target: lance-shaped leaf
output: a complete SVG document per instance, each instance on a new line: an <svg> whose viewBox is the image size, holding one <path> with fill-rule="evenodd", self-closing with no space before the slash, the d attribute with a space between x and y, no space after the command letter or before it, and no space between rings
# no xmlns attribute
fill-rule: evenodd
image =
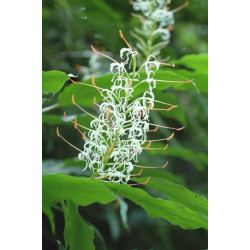
<svg viewBox="0 0 250 250"><path fill-rule="evenodd" d="M74 177L62 174L53 174L51 175L43 175L43 204L49 206L57 203L63 200L71 199L74 203L85 206L93 203L98 202L104 204L116 199L115 195L100 181L96 181L82 177Z"/></svg>
<svg viewBox="0 0 250 250"><path fill-rule="evenodd" d="M202 213L196 212L185 206L177 202L169 200L164 200L160 198L155 198L151 197L148 193L143 190L139 188L134 188L128 185L111 183L105 183L110 188L116 193L130 200L144 209L150 217L157 218L162 218L167 220L174 225L178 225L184 229L193 229L202 228L207 229L208 225L207 221L207 217Z"/></svg>
<svg viewBox="0 0 250 250"><path fill-rule="evenodd" d="M65 219L65 228L64 232L65 244L67 250L69 245L70 249L71 250L94 250L95 248L94 243L93 245L94 235L94 231L92 227L87 225L83 218L82 218L78 212L78 210L76 204L70 200L66 200L66 206L63 201L62 204L61 202L63 210Z"/></svg>
<svg viewBox="0 0 250 250"><path fill-rule="evenodd" d="M194 193L183 186L178 184L176 184L166 179L157 177L150 177L150 181L146 184L146 186L150 187L166 195L169 199L178 203L190 209L199 213L204 214L204 216L208 216L208 202L206 198L205 197L198 194ZM145 179L143 178L135 178L132 180L140 183Z"/></svg>

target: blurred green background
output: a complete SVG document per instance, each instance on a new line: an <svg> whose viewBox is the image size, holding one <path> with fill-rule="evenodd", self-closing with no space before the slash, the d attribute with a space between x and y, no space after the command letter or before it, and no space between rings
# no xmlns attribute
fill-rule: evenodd
<svg viewBox="0 0 250 250"><path fill-rule="evenodd" d="M134 45L134 40L129 33L138 23L131 15L132 7L127 0L43 0L43 58L42 71L58 70L77 75L79 80L88 78L93 74L100 75L106 73L109 67L108 62L104 59L99 57L95 58L89 46L92 44L118 58L120 49L125 46L118 33L120 28L129 42ZM191 190L207 197L207 133L207 89L197 93L196 89L180 90L168 88L163 91L155 91L161 100L179 105L179 108L167 113L152 113L152 120L156 123L165 124L173 126L183 126L187 127L176 134L167 151L144 153L139 156L142 164L158 165L168 160L169 164L165 170L173 180L186 186ZM149 218L144 211L131 202L126 200L129 206L127 226L122 223L116 203L105 205L96 204L79 208L81 215L95 227L95 241L96 249L125 250L129 249L182 250L198 250L207 249L207 231L202 229L194 230L184 230L177 226L172 225L165 220ZM83 163L77 160L77 153L67 145L56 137L56 126L59 125L63 135L81 149L83 143L79 135L70 124L63 120L63 111L66 111L68 115L77 116L84 124L88 124L86 117L81 117L79 112L74 107L57 105L58 95L43 95L43 173L55 173L60 172L75 175L85 175L81 170ZM190 6L175 14L175 27L172 33L170 44L162 50L162 58L170 56L172 60L177 60L186 55L193 54L207 53L208 45L207 32L208 10L206 0L190 0ZM43 214L43 250L58 249L56 240L63 242L64 219L61 211L54 209L56 224L56 235L52 235L48 219ZM192 72L197 73L200 84L207 81L207 67L204 63L197 72L192 68L189 73L191 78ZM168 136L169 132L160 128L155 136L156 138ZM171 5L173 9L184 2L173 0ZM153 196L158 196L158 194L147 188L148 192ZM58 93L61 94L69 83Z"/></svg>

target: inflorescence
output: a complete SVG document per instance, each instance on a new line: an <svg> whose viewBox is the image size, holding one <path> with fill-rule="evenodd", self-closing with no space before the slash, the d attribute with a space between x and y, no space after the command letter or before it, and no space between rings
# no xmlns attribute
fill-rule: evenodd
<svg viewBox="0 0 250 250"><path fill-rule="evenodd" d="M150 55L156 56L160 54L160 50L166 46L170 42L171 33L170 33L173 29L175 24L174 13L175 13L186 7L190 2L186 1L181 5L175 9L171 10L170 5L172 0L131 0L130 3L132 4L134 11L141 13L142 14L134 13L133 12L133 16L138 18L142 24L141 28L134 28L134 31L131 32L131 34L137 41L136 46L139 50L141 58L146 58Z"/></svg>
<svg viewBox="0 0 250 250"><path fill-rule="evenodd" d="M81 125L74 119L74 128L80 132L85 142L82 150L77 148L60 135L58 127L57 130L57 135L77 150L79 151L79 159L85 162L85 166L83 170L89 169L93 172L91 178L105 181L109 181L119 183L127 183L132 176L137 176L141 174L143 168L163 168L167 166L167 161L163 166L155 167L137 165L138 161L138 155L144 150L165 150L168 144L162 148L152 148L151 143L157 141L168 141L174 136L174 132L167 138L163 138L156 140L148 140L146 134L156 132L159 127L178 131L184 128L172 128L150 123L149 118L149 114L151 110L162 110L169 111L178 106L155 100L154 91L159 80L155 78L155 71L159 69L161 62L157 61L155 56L150 55L137 71L136 63L137 51L133 50L130 45L124 37L120 30L120 36L128 47L120 49L120 56L123 61L119 62L108 56L98 51L92 45L91 47L94 53L101 55L112 61L110 65L110 70L113 74L111 89L101 88L96 85L94 75L92 78L92 85L80 82L71 81L77 84L81 84L85 86L94 87L103 98L103 102L99 104L94 100L94 104L98 106L100 114L96 117L78 105L73 95L71 102L86 114L93 118L90 124L91 129ZM139 85L147 85L147 90L139 98L133 98L133 92ZM167 105L167 109L155 108L155 104ZM131 173L134 168L140 168L139 173L132 175ZM140 72L146 72L146 79L140 79ZM187 84L193 80L188 81L182 81ZM87 130L87 134L79 128ZM166 65L174 67L171 63ZM66 113L64 113L65 118L67 119ZM174 81L164 81L168 83ZM138 184L129 184L133 186Z"/></svg>

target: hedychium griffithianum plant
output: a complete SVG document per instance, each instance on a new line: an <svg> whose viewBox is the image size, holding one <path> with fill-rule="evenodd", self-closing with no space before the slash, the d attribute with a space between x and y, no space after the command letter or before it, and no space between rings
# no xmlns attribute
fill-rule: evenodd
<svg viewBox="0 0 250 250"><path fill-rule="evenodd" d="M127 183L131 177L140 175L143 168L163 168L167 166L168 161L161 166L143 166L138 163L138 155L144 150L166 150L168 145L167 142L174 136L174 132L167 138L162 138L154 140L147 139L149 134L155 132L160 127L176 131L182 130L185 127L176 128L159 125L150 122L150 112L160 110L170 111L178 106L159 101L155 99L154 90L157 86L158 81L165 82L188 83L194 81L169 81L155 78L155 72L162 65L173 67L175 66L172 64L159 63L154 55L150 55L138 69L137 64L137 51L133 50L130 45L124 37L120 30L120 36L128 46L120 50L121 63L108 56L98 51L92 45L91 47L94 53L104 56L111 61L110 70L113 74L111 89L97 87L94 76L92 78L92 85L81 82L76 82L72 80L75 84L82 84L82 85L95 88L103 98L103 102L100 104L96 103L95 97L93 103L99 107L99 116L95 116L79 106L73 95L72 100L73 104L85 113L93 118L89 128L78 123L77 120L72 121L74 124L74 128L78 130L84 140L83 149L79 149L70 143L59 133L59 129L57 127L57 135L74 148L79 151L78 158L86 164L83 170L89 169L93 172L91 178L94 179L119 183ZM141 85L146 85L147 87L144 93L137 98L133 98L133 92ZM162 148L155 148L151 147L151 143L164 140L167 144ZM139 171L135 174L131 174L135 167ZM155 107L163 104L164 108ZM145 72L143 79L141 72ZM149 178L145 182L140 184L146 184ZM67 118L66 113L64 113L66 120ZM129 185L139 185L137 183Z"/></svg>
<svg viewBox="0 0 250 250"><path fill-rule="evenodd" d="M138 49L140 60L145 60L148 56L152 55L156 56L160 55L160 50L166 47L170 40L171 32L174 28L175 21L174 14L179 11L186 7L190 2L186 1L181 5L175 9L171 10L170 5L172 1L170 0L129 0L133 7L133 10L137 12L141 12L141 14L135 13L131 14L135 17L138 18L141 23L141 27L139 28L135 27L133 31L130 32L133 37L137 40L136 46ZM162 59L162 61L166 61L170 58L165 58L167 59Z"/></svg>

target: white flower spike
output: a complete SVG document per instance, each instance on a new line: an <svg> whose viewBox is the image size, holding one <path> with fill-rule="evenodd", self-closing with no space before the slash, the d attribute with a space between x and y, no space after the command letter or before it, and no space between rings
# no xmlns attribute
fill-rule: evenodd
<svg viewBox="0 0 250 250"><path fill-rule="evenodd" d="M93 75L92 80L92 85L72 81L75 84L82 84L83 86L94 87L103 98L102 104L97 104L94 97L94 104L99 107L99 117L95 116L88 112L77 104L77 100L72 96L72 103L86 114L93 118L90 124L91 129L78 124L76 119L71 121L82 136L84 143L82 150L78 149L59 134L59 130L57 127L57 135L70 145L80 152L78 156L81 161L84 161L84 170L88 168L93 172L91 178L105 181L109 181L117 183L126 183L130 180L130 176L138 176L141 172L130 175L134 168L163 168L167 166L167 163L160 167L154 167L135 165L138 161L138 155L144 150L165 150L169 144L162 148L150 148L152 142L157 141L169 141L174 135L174 133L167 138L155 140L147 140L147 132L156 132L159 127L176 130L180 130L184 128L165 127L157 124L150 123L149 118L150 110L164 110L169 111L177 106L155 100L154 91L157 81L154 77L154 71L159 69L161 63L156 60L155 56L149 56L144 64L140 67L140 71L144 69L146 73L146 79L140 79L139 71L136 71L136 58L137 52L133 50L120 30L120 36L129 48L122 48L120 52L120 57L125 61L119 62L99 52L92 46L91 47L94 52L107 58L113 62L110 65L110 71L114 74L111 89L98 88ZM141 97L132 100L134 89L141 84L147 84L148 88ZM154 102L169 106L169 108L165 109L154 108ZM129 65L133 65L132 72L129 71ZM79 129L81 128L87 130L87 134ZM64 114L65 119L69 120L65 112ZM146 184L148 180L140 184ZM154 129L150 129L153 125Z"/></svg>

